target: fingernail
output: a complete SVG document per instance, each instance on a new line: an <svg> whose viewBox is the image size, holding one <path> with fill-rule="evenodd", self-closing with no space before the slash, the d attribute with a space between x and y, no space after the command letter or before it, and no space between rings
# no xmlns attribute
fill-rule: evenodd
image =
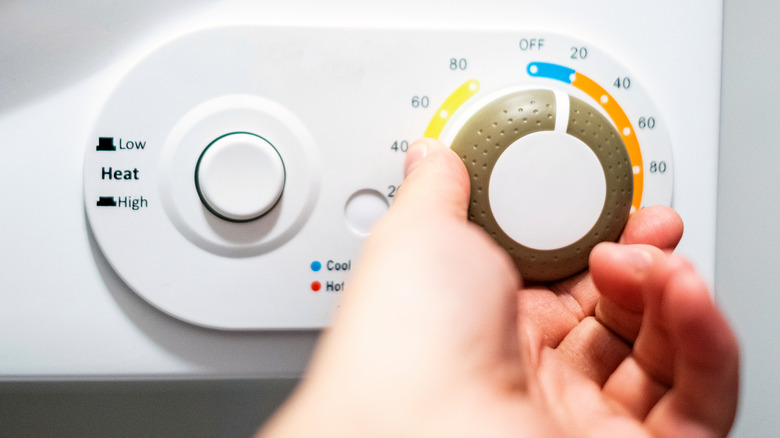
<svg viewBox="0 0 780 438"><path fill-rule="evenodd" d="M623 251L623 256L626 263L638 270L642 270L648 267L652 263L653 259L652 255L646 250L638 246L622 245Z"/></svg>
<svg viewBox="0 0 780 438"><path fill-rule="evenodd" d="M406 178L419 164L428 154L428 145L426 141L422 140L418 140L411 145L407 153L404 165L404 178Z"/></svg>

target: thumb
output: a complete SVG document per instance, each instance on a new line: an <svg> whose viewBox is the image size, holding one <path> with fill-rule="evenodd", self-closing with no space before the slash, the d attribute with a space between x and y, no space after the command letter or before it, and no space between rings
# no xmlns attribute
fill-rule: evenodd
<svg viewBox="0 0 780 438"><path fill-rule="evenodd" d="M413 143L407 153L404 168L404 181L396 196L392 210L397 214L406 214L418 216L441 218L442 216L466 220L470 189L470 184L466 168L457 154L438 140L423 138Z"/></svg>

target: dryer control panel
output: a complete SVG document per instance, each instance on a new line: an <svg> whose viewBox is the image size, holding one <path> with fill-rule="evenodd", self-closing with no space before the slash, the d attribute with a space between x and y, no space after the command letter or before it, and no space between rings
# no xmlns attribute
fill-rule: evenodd
<svg viewBox="0 0 780 438"><path fill-rule="evenodd" d="M325 326L352 269L364 238L391 203L401 183L402 161L411 141L422 136L444 140L460 155L469 171L472 189L471 216L511 252L526 279L548 282L586 269L589 250L602 240L617 240L630 212L648 205L671 205L675 165L667 122L637 73L592 42L569 35L539 30L508 31L254 26L225 26L194 31L167 42L140 59L121 79L101 111L86 148L84 171L85 207L98 244L115 271L138 295L168 314L198 325L229 330L318 328Z"/></svg>
<svg viewBox="0 0 780 438"><path fill-rule="evenodd" d="M630 212L654 204L672 205L684 219L686 232L678 248L710 281L714 279L723 2L706 0L641 2L484 0L479 2L330 0L161 2L139 0L121 5L72 0L66 8L51 1L19 3L0 14L0 141L5 146L0 171L4 208L0 228L0 328L4 333L0 379L265 377L300 376L322 327L327 326L359 262L360 251L375 222L387 212L403 182L402 166L411 142L423 136L440 139L460 155L472 181L469 216L507 249L526 279L546 282L585 269L588 251L599 241L617 238Z"/></svg>

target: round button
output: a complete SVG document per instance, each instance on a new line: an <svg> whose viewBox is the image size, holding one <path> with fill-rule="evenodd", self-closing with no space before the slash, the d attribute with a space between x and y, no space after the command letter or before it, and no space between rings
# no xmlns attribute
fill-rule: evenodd
<svg viewBox="0 0 780 438"><path fill-rule="evenodd" d="M283 160L274 146L264 138L255 134L243 132L236 132L219 137L206 147L199 158L195 172L196 189L204 205L211 213L225 220L236 222L247 222L261 217L273 209L279 201L284 189L286 174Z"/></svg>
<svg viewBox="0 0 780 438"><path fill-rule="evenodd" d="M345 207L345 217L348 225L352 230L358 234L365 235L369 234L375 223L385 214L389 207L386 197L376 190L368 189L356 191L348 200Z"/></svg>

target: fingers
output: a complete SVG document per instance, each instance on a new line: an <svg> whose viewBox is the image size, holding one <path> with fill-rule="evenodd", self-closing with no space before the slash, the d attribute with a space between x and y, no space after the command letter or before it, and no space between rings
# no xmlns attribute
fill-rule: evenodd
<svg viewBox="0 0 780 438"><path fill-rule="evenodd" d="M548 320L561 321L550 331L545 331L545 343L552 347L557 346L568 332L580 321L587 316L596 313L598 318L608 323L612 329L626 326L618 332L632 343L641 321L642 304L640 287L642 278L633 278L623 268L631 265L631 258L640 263L643 257L640 249L633 253L611 253L597 246L592 252L590 262L590 273L598 277L600 284L594 285L594 278L586 273L582 273L553 284L549 287L559 299L560 303L550 304L550 293L541 289L531 296L524 297L526 302L520 304L538 313L540 307L544 307L543 315L554 314L557 318L547 317ZM665 250L673 249L682 237L683 227L681 219L675 211L667 207L657 206L641 209L631 215L621 237L621 244L642 244L656 247ZM612 254L612 260L607 254Z"/></svg>
<svg viewBox="0 0 780 438"><path fill-rule="evenodd" d="M404 272L414 281L431 281L427 294L449 293L448 302L461 299L470 307L478 301L484 305L487 299L504 299L515 294L520 284L519 277L507 254L478 227L467 221L470 184L466 170L460 158L446 146L437 140L423 138L413 143L407 153L404 170L405 179L388 214L383 219L368 243L367 254L389 254L402 259L397 266L408 266ZM489 296L486 291L502 291L501 294ZM452 283L461 287L443 287ZM410 261L417 261L417 266L410 266ZM380 246L383 251L371 251Z"/></svg>
<svg viewBox="0 0 780 438"><path fill-rule="evenodd" d="M670 250L676 247L683 235L683 223L681 218L673 209L663 206L651 206L639 210L631 214L622 234L620 240L621 243L630 244L644 244L654 246L661 249Z"/></svg>
<svg viewBox="0 0 780 438"><path fill-rule="evenodd" d="M683 258L647 246L606 244L593 251L593 280L608 299L599 303L596 314L599 321L629 343L633 341L633 351L604 384L603 394L614 400L639 419L647 418L648 425L660 436L724 436L731 426L735 415L738 379L738 350L736 340L727 322L712 300L704 280L697 274L692 264Z"/></svg>
<svg viewBox="0 0 780 438"><path fill-rule="evenodd" d="M673 366L675 355L672 343L674 334L670 332L669 315L663 305L671 297L668 286L671 279L680 272L689 272L696 276L694 266L687 260L680 256L664 256L660 257L649 267L642 294L645 308L640 330L634 345L633 356L652 378L670 387L674 381L674 371Z"/></svg>
<svg viewBox="0 0 780 438"><path fill-rule="evenodd" d="M600 386L605 383L613 372L631 352L631 347L620 339L616 334L607 329L593 317L588 317L579 323L563 340L555 352L558 359L568 364L582 375Z"/></svg>
<svg viewBox="0 0 780 438"><path fill-rule="evenodd" d="M631 346L637 337L643 318L644 302L642 294L651 267L656 261L668 257L660 249L646 245L628 245L612 243L604 243L595 247L591 254L590 289L601 291L601 297L595 310L595 317L586 317L569 327L557 348L556 354L564 361L579 369L582 374L599 385L603 385L621 363L631 353ZM588 286L586 278L579 282Z"/></svg>
<svg viewBox="0 0 780 438"><path fill-rule="evenodd" d="M736 411L739 372L738 343L728 323L712 301L706 284L690 265L677 268L667 279L658 317L664 318L670 346L674 353L672 368L673 387L651 412L647 420L648 426L660 436L691 436L695 433L704 436L725 436L733 423Z"/></svg>
<svg viewBox="0 0 780 438"><path fill-rule="evenodd" d="M466 221L470 184L465 167L457 155L439 141L424 138L413 143L407 153L404 168L405 179L395 198L394 204L391 210L394 214L406 214L421 218L439 218L443 215Z"/></svg>
<svg viewBox="0 0 780 438"><path fill-rule="evenodd" d="M594 284L601 294L601 298L596 307L595 315L598 320L629 343L633 343L637 336L643 317L644 305L643 290L645 286L651 265L666 256L661 250L651 246L643 245L625 245L610 243L604 243L599 245L592 251L590 260L591 268L591 274Z"/></svg>
<svg viewBox="0 0 780 438"><path fill-rule="evenodd" d="M644 245L625 245L613 243L604 243L595 247L591 254L591 278L594 287L601 292L602 298L596 307L595 316L586 318L573 327L557 348L556 353L561 359L578 369L585 376L600 386L605 384L616 369L630 355L632 345L638 334L642 319L644 306L642 296L643 285L647 280L649 271L655 260L666 256L660 249Z"/></svg>
<svg viewBox="0 0 780 438"><path fill-rule="evenodd" d="M681 218L673 209L662 206L652 206L639 210L631 215L621 236L620 245L605 243L595 247L590 256L590 270L594 284L601 294L596 305L596 317L611 329L630 343L635 340L641 321L643 308L642 289L645 277L645 269L656 258L661 257L661 250L673 250L682 238L683 226ZM645 246L632 246L639 244Z"/></svg>
<svg viewBox="0 0 780 438"><path fill-rule="evenodd" d="M650 410L669 388L667 379L658 380L656 374L650 374L646 368L647 363L640 362L631 354L631 346L636 340L642 327L645 337L653 333L657 339L665 339L664 333L650 327L656 324L650 320L648 328L641 325L647 312L644 294L654 266L663 265L668 257L662 250L651 246L605 243L595 248L591 255L591 271L593 280L603 295L596 308L596 318L604 328L619 337L628 350L621 360L613 362L614 366L605 379L597 382L603 385L602 391L604 395L618 404L630 415L640 420L644 419ZM672 356L671 351L662 351L657 353L658 363L667 363L662 358ZM663 341L656 345L663 346Z"/></svg>
<svg viewBox="0 0 780 438"><path fill-rule="evenodd" d="M409 265L408 260L417 260L421 266L409 266L406 273L416 273L415 280L435 279L437 283L430 288L462 292L466 294L479 294L491 289L511 290L513 295L519 287L519 278L513 265L503 250L479 228L467 221L470 184L466 170L460 158L446 146L437 140L421 139L412 144L408 152L404 167L405 179L387 216L371 240L370 245L374 245L379 239L388 252L396 254L400 252L404 260L400 265ZM447 289L439 285L460 282L461 287ZM450 291L450 300L457 298ZM460 278L468 274L468 280ZM478 299L485 300L487 296Z"/></svg>
<svg viewBox="0 0 780 438"><path fill-rule="evenodd" d="M386 355L397 354L388 361L401 368L402 361L423 363L422 358L437 355L464 362L505 353L516 346L507 334L515 325L516 309L514 305L520 282L516 269L506 253L480 229L467 221L469 182L465 167L458 156L437 140L424 139L414 143L408 152L405 167L406 177L388 213L375 226L364 247L362 255L342 297L331 331L340 342L345 339L371 351L384 348Z"/></svg>
<svg viewBox="0 0 780 438"><path fill-rule="evenodd" d="M405 178L388 213L375 228L366 245L366 259L379 255L401 258L397 266L408 266L409 272L426 269L428 273L420 272L421 279L432 278L437 274L441 275L440 281L452 281L443 277L456 278L469 272L478 277L491 276L492 280L484 285L500 283L502 287L510 285L517 290L520 282L515 268L503 250L478 227L466 220L470 190L469 178L461 159L449 148L437 140L423 138L413 143L408 151L404 167ZM409 266L411 261L418 261L422 266ZM482 289L476 286L475 293Z"/></svg>

